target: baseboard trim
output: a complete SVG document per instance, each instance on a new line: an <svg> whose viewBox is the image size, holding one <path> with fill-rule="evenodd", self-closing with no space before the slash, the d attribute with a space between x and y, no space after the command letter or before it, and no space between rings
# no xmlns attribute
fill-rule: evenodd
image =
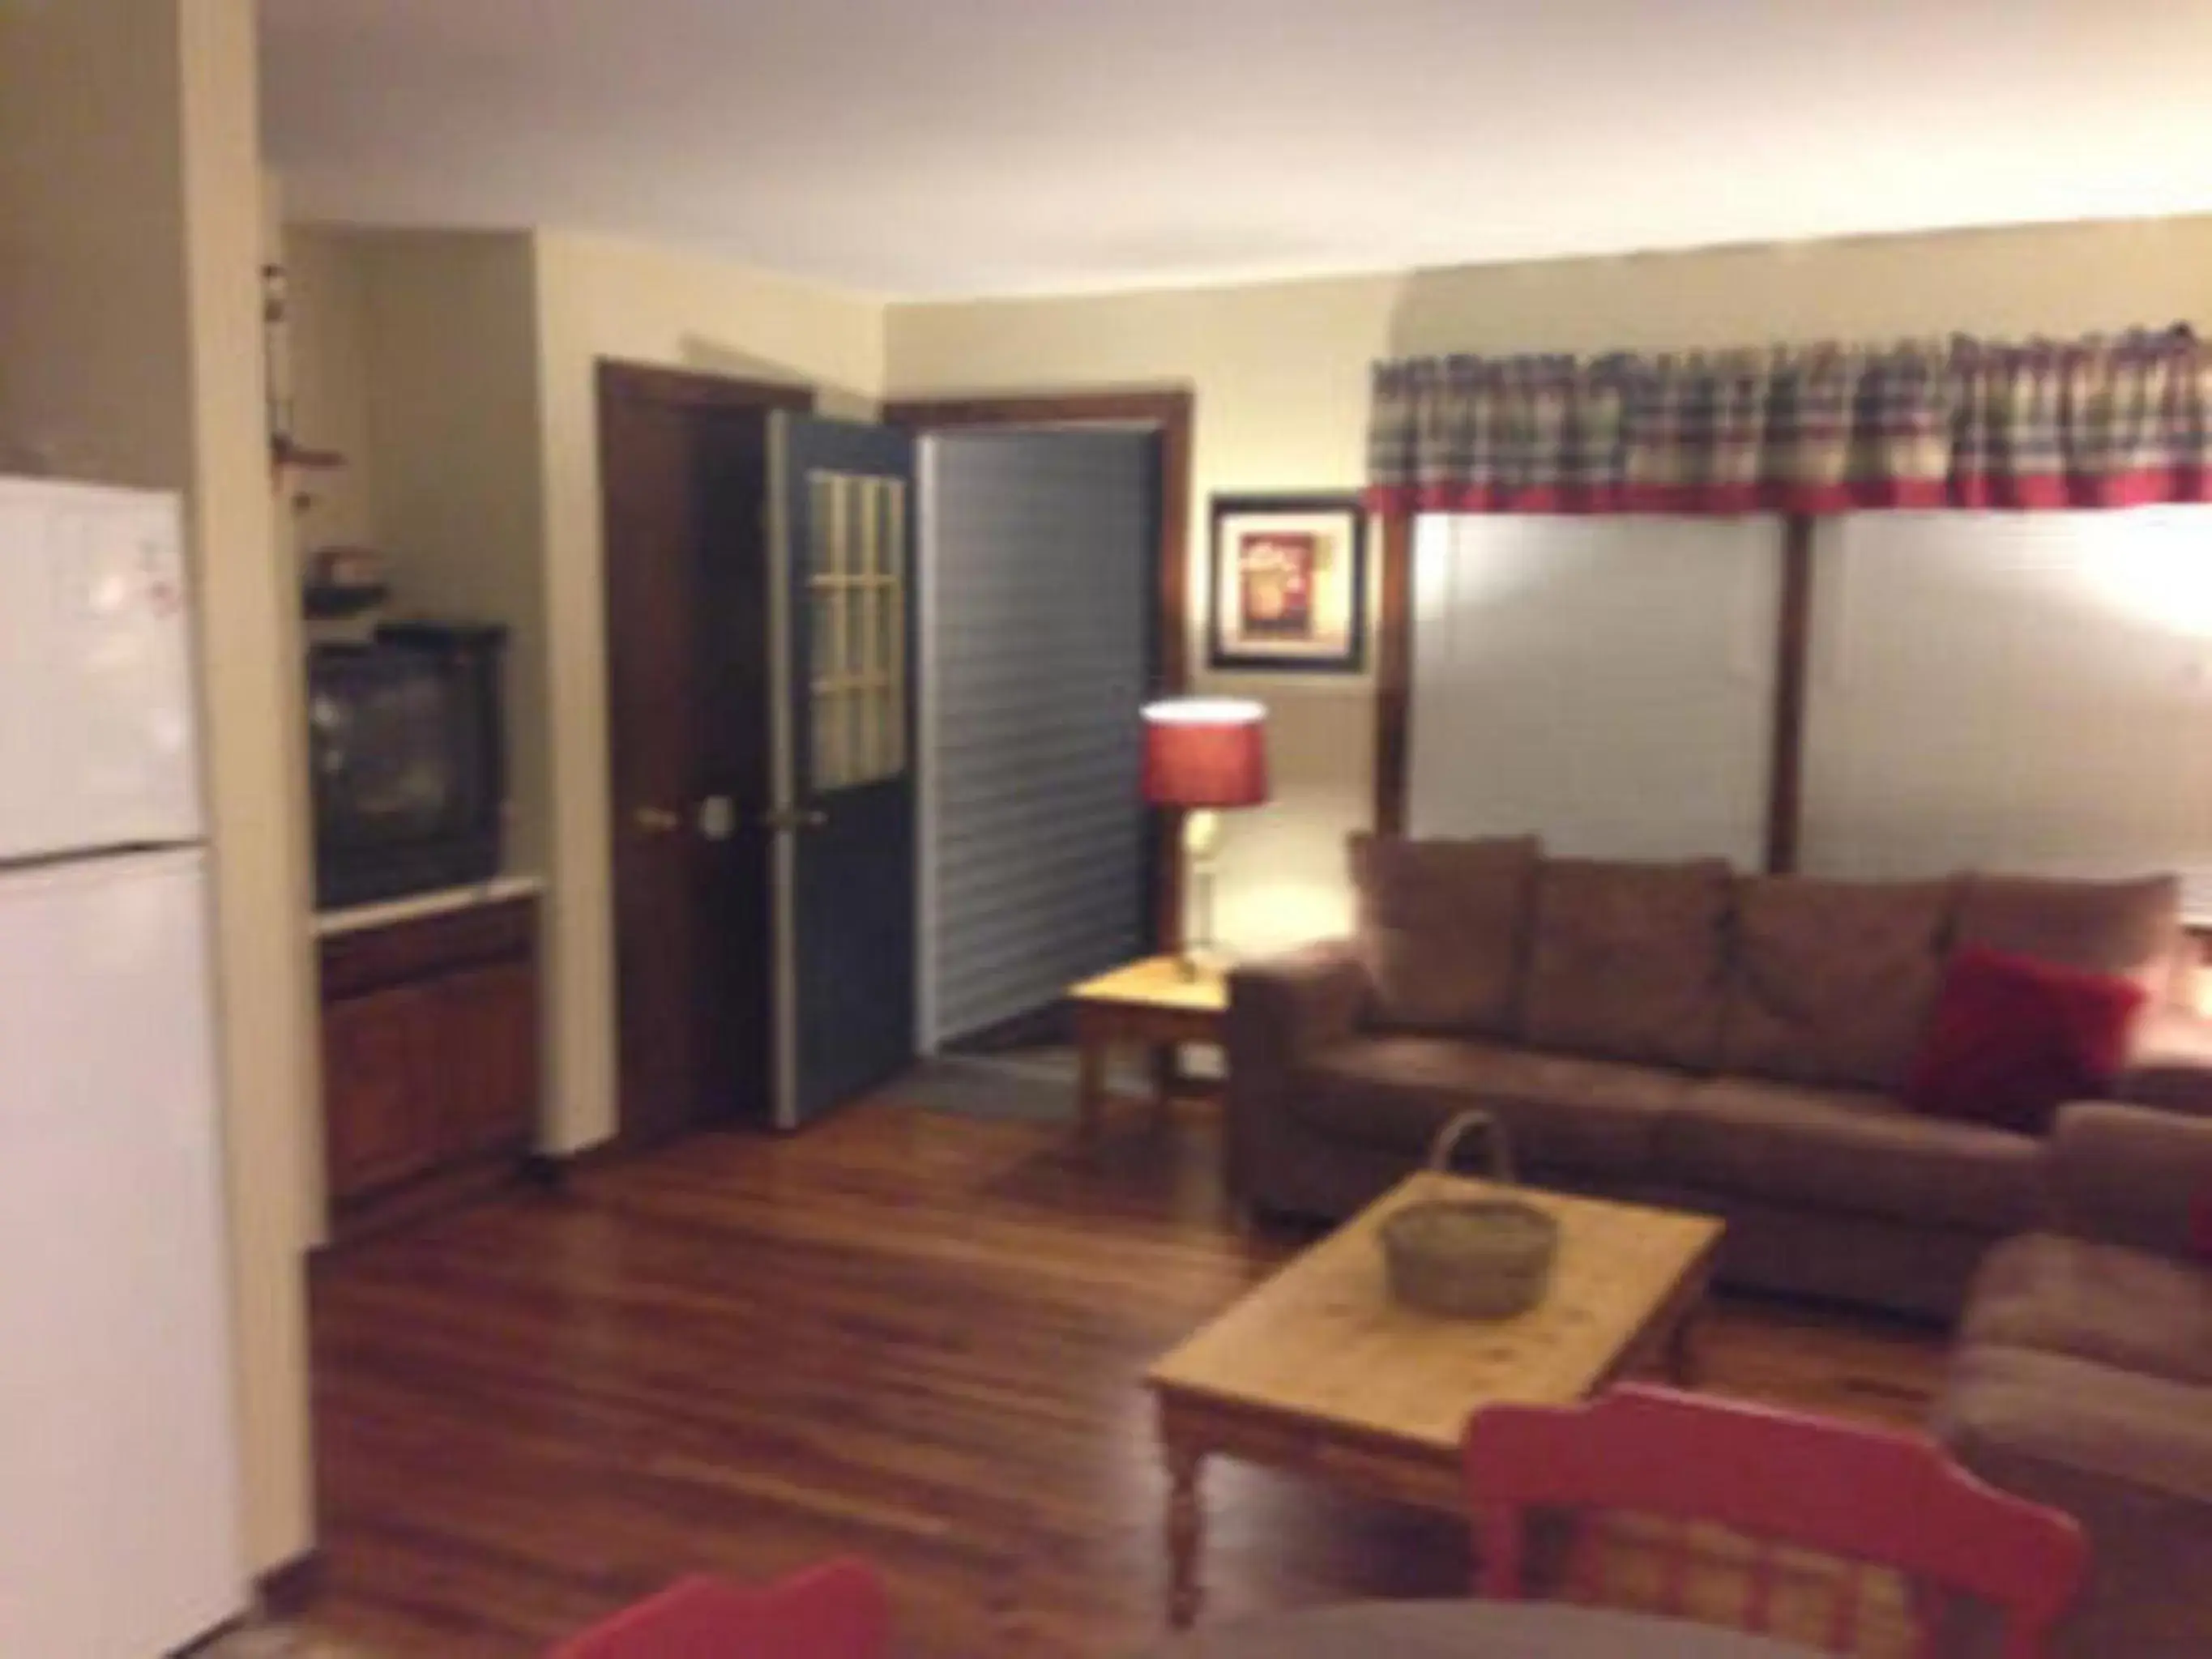
<svg viewBox="0 0 2212 1659"><path fill-rule="evenodd" d="M441 1215L461 1210L515 1188L528 1177L526 1155L521 1146L511 1145L472 1154L366 1196L337 1202L328 1209L328 1237L309 1253L311 1266L328 1255Z"/></svg>
<svg viewBox="0 0 2212 1659"><path fill-rule="evenodd" d="M629 1155L638 1148L618 1135L572 1152L531 1152L521 1161L521 1175L526 1183L552 1193L563 1190L570 1176L607 1165Z"/></svg>
<svg viewBox="0 0 2212 1659"><path fill-rule="evenodd" d="M261 1613L272 1619L291 1619L306 1611L317 1597L321 1585L325 1561L319 1547L312 1547L258 1574L254 1584Z"/></svg>

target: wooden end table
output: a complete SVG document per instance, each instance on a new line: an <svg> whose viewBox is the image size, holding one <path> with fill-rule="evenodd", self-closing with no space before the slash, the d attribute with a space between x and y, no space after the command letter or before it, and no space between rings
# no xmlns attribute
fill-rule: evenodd
<svg viewBox="0 0 2212 1659"><path fill-rule="evenodd" d="M1409 1177L1328 1237L1303 1252L1148 1371L1170 1485L1167 1520L1172 1625L1187 1627L1200 1609L1200 1472L1207 1456L1225 1455L1333 1481L1376 1497L1459 1515L1467 1510L1461 1443L1471 1413L1490 1403L1573 1404L1632 1371L1661 1364L1678 1383L1692 1381L1691 1324L1702 1305L1724 1228L1721 1221L1693 1214L1425 1173ZM1425 1198L1498 1196L1508 1193L1552 1214L1561 1224L1560 1249L1547 1297L1526 1314L1495 1322L1442 1318L1400 1306L1387 1293L1378 1228L1400 1206Z"/></svg>
<svg viewBox="0 0 2212 1659"><path fill-rule="evenodd" d="M1157 1112L1167 1111L1174 1085L1176 1050L1182 1043L1221 1044L1227 1009L1227 985L1223 974L1207 968L1189 975L1178 957L1162 956L1138 961L1072 988L1069 993L1079 1055L1079 1109L1080 1134L1086 1144L1095 1145L1101 1132L1107 1102L1106 1066L1110 1051L1118 1045L1139 1045L1151 1050Z"/></svg>

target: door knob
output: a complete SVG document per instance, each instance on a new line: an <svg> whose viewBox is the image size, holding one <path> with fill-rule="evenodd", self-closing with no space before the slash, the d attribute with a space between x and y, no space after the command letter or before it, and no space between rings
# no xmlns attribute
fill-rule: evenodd
<svg viewBox="0 0 2212 1659"><path fill-rule="evenodd" d="M684 820L678 813L663 807L647 805L636 808L633 814L633 823L637 830L646 834L659 835L676 832L683 827Z"/></svg>
<svg viewBox="0 0 2212 1659"><path fill-rule="evenodd" d="M819 808L770 810L762 814L759 822L762 827L773 832L782 833L823 827L828 823L828 814Z"/></svg>

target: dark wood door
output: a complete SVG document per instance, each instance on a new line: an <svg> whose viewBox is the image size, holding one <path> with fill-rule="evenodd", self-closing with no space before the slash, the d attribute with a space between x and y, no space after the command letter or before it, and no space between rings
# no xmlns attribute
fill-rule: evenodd
<svg viewBox="0 0 2212 1659"><path fill-rule="evenodd" d="M771 406L811 407L806 392L603 365L599 389L605 518L611 791L622 1137L646 1143L717 1123L770 1115L769 878L763 815L769 805L767 412Z"/></svg>
<svg viewBox="0 0 2212 1659"><path fill-rule="evenodd" d="M916 825L915 694L914 439L901 430L777 415L773 420L779 615L783 618L783 670L776 687L777 809L771 819L778 891L777 1120L793 1126L888 1079L909 1065L915 1054Z"/></svg>

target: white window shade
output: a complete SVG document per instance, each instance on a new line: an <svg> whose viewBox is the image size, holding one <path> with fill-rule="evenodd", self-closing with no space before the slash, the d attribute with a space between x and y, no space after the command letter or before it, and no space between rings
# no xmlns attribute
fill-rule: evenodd
<svg viewBox="0 0 2212 1659"><path fill-rule="evenodd" d="M1541 834L1554 854L1622 858L1723 857L1747 869L1760 862L1767 797L1782 528L1775 520L1473 515L1425 518L1416 528L1410 826L1415 835Z"/></svg>
<svg viewBox="0 0 2212 1659"><path fill-rule="evenodd" d="M2212 510L2165 508L2120 512L1869 514L1821 525L1819 532L1802 850L1808 872L1871 876L1927 874L1969 868L2116 874L2212 867Z"/></svg>

